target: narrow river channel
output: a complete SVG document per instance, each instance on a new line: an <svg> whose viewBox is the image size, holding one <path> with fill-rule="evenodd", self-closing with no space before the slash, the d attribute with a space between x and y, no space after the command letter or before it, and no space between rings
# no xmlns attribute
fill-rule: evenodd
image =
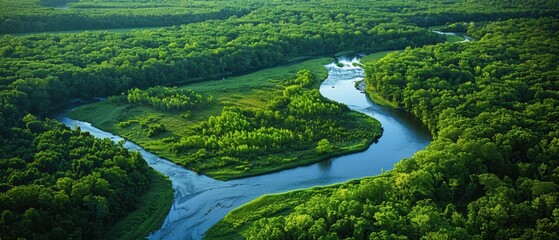
<svg viewBox="0 0 559 240"><path fill-rule="evenodd" d="M383 171L392 169L394 164L418 151L423 149L429 144L431 137L424 125L411 116L400 111L387 109L374 104L366 95L355 88L355 82L364 78L363 68L353 66L353 63L359 63L359 58L342 58L338 60L345 66L340 67L333 63L325 66L328 70L329 76L322 84L320 90L322 95L332 100L346 104L353 110L364 113L379 120L384 130L383 135L378 142L363 152L343 156L311 165L259 176L223 182L190 171L185 169L142 149L140 146L128 141L123 145L129 149L139 151L151 167L170 177L175 192L173 205L161 229L151 234L149 239L200 239L209 228L220 220L233 209L262 195L343 182L357 178L377 175ZM98 138L109 138L117 142L123 138L95 128L88 123L70 119L63 114L56 119L70 127L79 126L82 131L88 131Z"/></svg>

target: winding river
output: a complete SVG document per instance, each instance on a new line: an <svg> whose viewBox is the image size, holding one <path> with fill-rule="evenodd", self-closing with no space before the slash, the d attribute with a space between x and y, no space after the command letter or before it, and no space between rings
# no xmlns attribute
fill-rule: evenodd
<svg viewBox="0 0 559 240"><path fill-rule="evenodd" d="M329 76L320 87L321 94L329 99L346 104L353 110L366 114L379 120L384 130L382 137L366 151L335 158L311 165L259 176L223 182L203 175L199 175L148 152L132 142L126 141L124 146L140 152L148 164L171 179L174 190L174 202L161 228L149 236L150 239L200 239L209 228L220 220L233 209L262 195L343 182L357 178L377 175L383 171L392 169L394 164L401 160L424 148L429 144L431 137L424 125L411 116L400 111L387 109L374 104L366 95L355 88L355 82L364 78L363 69L352 64L360 62L358 58L342 58L338 61L345 66L340 67L333 63L325 66L328 70ZM116 142L123 138L95 128L88 123L70 119L63 114L56 118L66 125L72 127L79 126L82 131L88 131L98 138L109 138Z"/></svg>

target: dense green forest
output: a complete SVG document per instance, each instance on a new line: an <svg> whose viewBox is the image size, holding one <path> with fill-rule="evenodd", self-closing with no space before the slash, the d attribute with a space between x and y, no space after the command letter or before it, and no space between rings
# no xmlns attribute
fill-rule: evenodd
<svg viewBox="0 0 559 240"><path fill-rule="evenodd" d="M426 149L398 163L393 171L374 177L335 186L264 197L233 212L211 230L207 238L230 237L240 234L248 239L471 239L555 239L559 238L559 110L559 39L555 36L559 30L559 20L555 18L519 19L489 23L470 28L469 34L480 40L472 43L448 43L394 52L366 67L366 80L370 89L419 117L428 126L434 137L433 141Z"/></svg>
<svg viewBox="0 0 559 240"><path fill-rule="evenodd" d="M260 4L239 4L235 1L174 1L160 0L138 1L89 0L0 0L0 33L17 33L74 30L81 30L144 27L153 27L170 26L204 21L212 19L226 19L232 16L240 17L247 14Z"/></svg>
<svg viewBox="0 0 559 240"><path fill-rule="evenodd" d="M33 239L91 239L98 238L120 218L135 208L141 196L146 193L154 176L149 174L151 170L137 152L129 152L122 147L116 145L108 139L101 140L79 130L70 130L55 121L40 121L31 115L27 115L8 134L3 133L1 141L2 153L0 164L0 210L1 214L0 227L2 238L11 239L22 237Z"/></svg>
<svg viewBox="0 0 559 240"><path fill-rule="evenodd" d="M96 0L0 0L0 33L15 33L88 29L97 29L170 26L210 20L223 20L232 17L239 17L265 9L266 18L272 13L277 14L288 12L291 16L289 20L305 21L306 16L298 14L313 10L313 15L308 16L308 22L316 22L318 15L324 15L333 20L345 20L345 16L350 16L349 21L360 21L404 22L422 26L440 25L447 22L491 20L530 15L557 14L556 1L531 0L527 1L495 1L463 0L410 2L402 0L387 1L374 1L342 2L331 0L294 1L276 0L231 0L212 1L190 0L154 0L132 1Z"/></svg>
<svg viewBox="0 0 559 240"><path fill-rule="evenodd" d="M493 174L473 160L467 166L455 165L456 172L465 173L464 169L478 167L498 177L469 170L475 177L454 178L452 185L434 176L433 191L446 188L461 199L456 205L456 213L465 215L467 199L471 201L473 228L500 226L515 234L523 229L556 229L557 219L553 217L554 167L547 158L556 160L554 124L538 125L552 116L555 96L554 80L537 82L541 79L553 79L557 74L545 69L556 64L552 34L557 32L554 18L542 20L543 27L526 20L526 29L513 29L524 23L506 22L483 27L477 22L526 17L557 17L559 2L551 0L507 1L452 0L446 1L365 1L351 2L328 0L288 1L237 0L221 1L152 0L146 1L112 1L0 0L0 38L0 155L1 175L0 204L2 212L0 234L8 239L25 238L99 238L106 229L134 209L139 197L150 191L154 174L136 154L127 152L117 145L63 127L44 118L50 112L74 99L132 93L159 85L176 85L226 76L278 65L303 56L323 56L342 51L367 52L412 48L394 60L424 54L417 47L444 42L444 38L424 28L449 22L465 22L452 28L466 28L481 41L470 45L436 45L432 51L464 53L474 45L486 52L473 51L468 62L473 69L472 76L455 66L440 62L442 68L420 73L411 66L409 71L421 79L442 69L450 71L437 77L445 80L459 75L461 81L448 81L448 89L420 90L423 84L402 82L393 78L399 68L406 69L403 62L385 70L387 80L369 81L384 97L397 102L426 122L437 139L447 136L451 143L435 141L429 149L439 147L441 157L451 153L442 150L478 147L470 141L478 136L481 146L494 149L502 158L487 156ZM26 33L38 31L81 30L151 26L168 26L157 30L138 30L127 33L99 32L36 34L13 36L5 33ZM405 161L398 169L409 176L419 167L436 160L419 154L414 159ZM491 215L481 201L497 202L506 215ZM534 214L525 227L508 215L518 216L527 211ZM456 61L443 54L427 59L419 58L416 65L424 61ZM525 77L520 82L506 81L495 87L493 79ZM330 152L329 144L319 138L318 152ZM166 130L152 123L153 137ZM507 92L512 85L526 91L521 93ZM477 114L486 106L503 108ZM484 99L486 93L498 93L494 99ZM494 119L491 130L480 129ZM466 79L481 79L468 87ZM457 150L455 155L466 158L470 155ZM424 81L436 87L440 81ZM446 110L448 106L457 106L457 111ZM176 152L190 154L178 146ZM454 92L465 96L451 94L453 86L458 86ZM538 206L549 208L542 214ZM482 79L477 72L489 74ZM229 107L231 112L246 113ZM433 210L442 208L434 202ZM495 45L483 38L492 38ZM537 54L522 51L533 49ZM411 74L404 80L412 82ZM518 46L515 51L506 46Z"/></svg>

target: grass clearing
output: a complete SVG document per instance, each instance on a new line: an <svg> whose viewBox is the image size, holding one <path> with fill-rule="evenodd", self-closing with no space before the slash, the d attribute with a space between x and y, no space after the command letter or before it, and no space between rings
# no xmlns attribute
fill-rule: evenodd
<svg viewBox="0 0 559 240"><path fill-rule="evenodd" d="M427 28L431 30L434 31L440 31L446 26L444 25L438 25L436 26L431 26Z"/></svg>
<svg viewBox="0 0 559 240"><path fill-rule="evenodd" d="M384 57L390 53L395 52L400 52L403 50L397 50L393 51L386 51L373 53L365 56L361 58L360 63L364 65L373 63L374 62Z"/></svg>

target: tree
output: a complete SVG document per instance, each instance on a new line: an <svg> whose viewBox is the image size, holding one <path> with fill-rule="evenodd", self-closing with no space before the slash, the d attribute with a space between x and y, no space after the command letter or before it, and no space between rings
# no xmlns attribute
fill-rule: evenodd
<svg viewBox="0 0 559 240"><path fill-rule="evenodd" d="M334 146L326 139L322 139L317 143L316 150L319 154L324 154L329 153L333 151L334 151Z"/></svg>

